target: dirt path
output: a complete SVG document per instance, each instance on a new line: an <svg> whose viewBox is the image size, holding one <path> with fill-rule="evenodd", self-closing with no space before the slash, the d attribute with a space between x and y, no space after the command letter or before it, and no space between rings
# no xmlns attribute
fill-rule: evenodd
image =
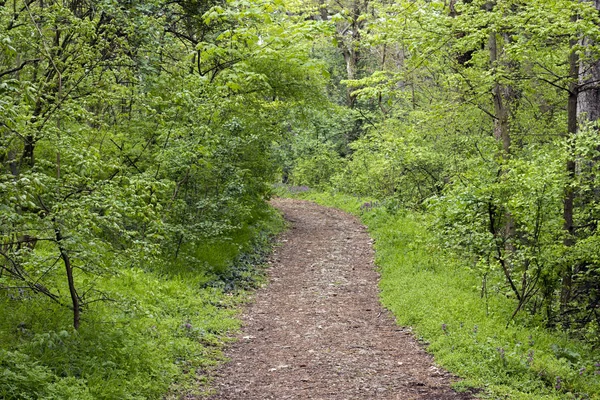
<svg viewBox="0 0 600 400"><path fill-rule="evenodd" d="M254 301L244 313L244 328L239 340L226 353L232 360L218 371L214 384L219 393L210 399L336 399L471 399L470 395L454 393L449 386L451 376L433 365L431 357L424 352L408 332L396 326L393 320L381 307L378 301L378 275L374 269L371 241L365 229L357 219L342 212L299 200L277 199L272 204L281 210L292 227L282 238L282 246L273 254L269 285L258 292Z"/></svg>

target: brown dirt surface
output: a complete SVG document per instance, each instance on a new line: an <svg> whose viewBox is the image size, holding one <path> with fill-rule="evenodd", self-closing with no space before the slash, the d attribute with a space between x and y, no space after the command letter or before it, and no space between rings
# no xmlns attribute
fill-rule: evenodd
<svg viewBox="0 0 600 400"><path fill-rule="evenodd" d="M281 244L270 259L269 284L259 290L243 315L244 328L237 341L226 352L231 361L216 371L213 383L216 393L209 399L262 399L328 399L332 400L363 399L474 399L469 393L457 393L449 387L454 377L434 365L432 357L423 350L408 329L398 327L391 316L382 308L378 300L378 274L375 269L372 242L365 228L356 218L341 211L298 200L276 199L271 203L282 212L292 227L280 238Z"/></svg>

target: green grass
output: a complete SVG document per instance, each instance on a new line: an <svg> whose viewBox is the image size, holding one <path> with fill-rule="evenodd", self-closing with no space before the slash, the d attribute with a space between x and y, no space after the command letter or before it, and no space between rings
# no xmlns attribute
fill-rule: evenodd
<svg viewBox="0 0 600 400"><path fill-rule="evenodd" d="M382 302L396 317L399 325L412 327L414 333L435 357L437 363L462 378L455 385L456 389L479 388L479 397L494 399L600 399L600 352L559 332L547 330L539 326L539 322L521 312L514 322L506 326L515 306L514 302L501 295L490 295L487 304L480 296L481 283L469 270L465 262L455 257L434 242L428 229L427 216L407 211L392 213L382 207L360 211L365 201L351 196L308 192L294 195L361 216L375 242L376 258L382 277L380 284Z"/></svg>
<svg viewBox="0 0 600 400"><path fill-rule="evenodd" d="M54 400L123 399L150 399L179 398L206 390L204 372L223 360L222 349L231 332L239 328L238 307L247 297L245 289L250 289L261 282L261 272L256 267L269 250L270 237L283 229L283 219L272 210L260 215L230 237L189 247L186 251L194 253L195 265L186 265L182 261L143 268L132 268L96 278L95 288L103 293L107 300L90 304L84 311L80 330L71 329L71 311L40 297L16 300L0 293L0 398L5 400L38 399Z"/></svg>

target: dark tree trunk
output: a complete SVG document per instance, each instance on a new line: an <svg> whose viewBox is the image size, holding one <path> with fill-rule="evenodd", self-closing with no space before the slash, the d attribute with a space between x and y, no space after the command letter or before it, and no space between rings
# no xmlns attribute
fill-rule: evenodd
<svg viewBox="0 0 600 400"><path fill-rule="evenodd" d="M73 319L73 327L77 330L80 324L80 317L81 309L80 300L76 290L73 273L73 269L69 255L63 245L63 237L60 228L56 226L55 229L55 238L59 248L61 258L64 264L67 277L69 291L72 303Z"/></svg>
<svg viewBox="0 0 600 400"><path fill-rule="evenodd" d="M563 213L565 236L563 244L568 247L574 245L574 224L573 219L575 194L571 185L575 177L576 165L574 158L570 155L566 165L568 182L565 189L565 193ZM567 135L572 136L576 135L578 127L578 108L579 86L578 82L579 72L579 58L576 51L572 51L569 58L571 83L569 85L568 114L568 130ZM561 293L561 315L565 312L571 297L572 287L572 276L573 270L571 265L566 265L562 276ZM575 47L576 43L572 41L571 46Z"/></svg>

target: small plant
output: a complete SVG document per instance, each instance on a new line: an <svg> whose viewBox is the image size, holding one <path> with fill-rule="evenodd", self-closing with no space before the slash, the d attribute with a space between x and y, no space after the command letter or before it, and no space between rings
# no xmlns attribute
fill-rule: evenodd
<svg viewBox="0 0 600 400"><path fill-rule="evenodd" d="M526 362L529 367L531 367L534 361L534 351L532 348L530 351L529 349L528 355L527 362Z"/></svg>
<svg viewBox="0 0 600 400"><path fill-rule="evenodd" d="M379 207L379 202L371 201L363 203L360 207L360 211L361 213L368 212L372 211L374 208Z"/></svg>
<svg viewBox="0 0 600 400"><path fill-rule="evenodd" d="M507 365L506 354L504 348L500 347L496 349L498 352L503 365L505 368Z"/></svg>

